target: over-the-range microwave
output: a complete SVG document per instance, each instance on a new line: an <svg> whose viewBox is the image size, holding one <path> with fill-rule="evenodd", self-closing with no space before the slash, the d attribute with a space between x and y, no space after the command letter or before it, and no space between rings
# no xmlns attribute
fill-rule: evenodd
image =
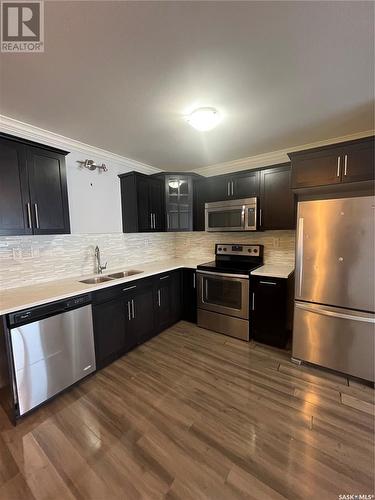
<svg viewBox="0 0 375 500"><path fill-rule="evenodd" d="M215 202L205 203L205 231L256 231L258 226L257 197L242 199L230 200Z"/></svg>

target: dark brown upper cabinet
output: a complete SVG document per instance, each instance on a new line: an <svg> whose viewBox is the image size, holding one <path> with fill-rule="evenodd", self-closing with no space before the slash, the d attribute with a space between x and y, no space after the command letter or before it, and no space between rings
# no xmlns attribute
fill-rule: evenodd
<svg viewBox="0 0 375 500"><path fill-rule="evenodd" d="M122 216L124 233L140 232L150 232L165 231L164 199L164 185L163 180L136 172L130 172L128 173L119 175L121 187Z"/></svg>
<svg viewBox="0 0 375 500"><path fill-rule="evenodd" d="M349 183L365 181L370 181L374 179L374 136L369 138L361 139L323 147L293 153L289 153L292 167L292 189L315 188L321 186L337 185L345 183Z"/></svg>
<svg viewBox="0 0 375 500"><path fill-rule="evenodd" d="M61 234L70 232L69 212L66 176L65 156L67 152L39 145L14 137L3 134L0 139L0 235L50 234Z"/></svg>
<svg viewBox="0 0 375 500"><path fill-rule="evenodd" d="M211 177L207 179L207 191L208 201L221 201L231 199L237 199L254 197L259 195L259 171L252 171L248 172L238 173L231 175L223 175Z"/></svg>
<svg viewBox="0 0 375 500"><path fill-rule="evenodd" d="M291 180L290 163L267 169L260 171L260 229L265 230L269 230L294 229L296 224L296 210L295 196L291 188Z"/></svg>

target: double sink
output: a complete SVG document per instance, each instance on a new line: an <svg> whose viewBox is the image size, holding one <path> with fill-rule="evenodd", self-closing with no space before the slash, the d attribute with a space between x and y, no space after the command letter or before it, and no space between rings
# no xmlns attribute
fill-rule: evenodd
<svg viewBox="0 0 375 500"><path fill-rule="evenodd" d="M126 271L118 272L106 275L93 277L91 278L85 279L80 281L80 283L91 284L97 284L114 280L124 278L142 273L144 271L134 270L128 270Z"/></svg>

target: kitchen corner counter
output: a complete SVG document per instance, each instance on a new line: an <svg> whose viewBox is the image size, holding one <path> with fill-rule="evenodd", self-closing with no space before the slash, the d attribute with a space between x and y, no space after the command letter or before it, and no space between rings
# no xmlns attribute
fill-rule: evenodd
<svg viewBox="0 0 375 500"><path fill-rule="evenodd" d="M57 280L33 284L27 286L7 289L0 291L0 315L4 315L10 313L64 299L79 295L122 284L170 271L183 268L195 269L203 260L179 259L168 259L170 260L159 261L113 269L106 271L103 275L127 270L131 268L142 271L142 273L127 277L113 280L97 284L88 284L82 283L79 281L94 276L78 276Z"/></svg>
<svg viewBox="0 0 375 500"><path fill-rule="evenodd" d="M250 275L256 276L260 276L278 278L288 278L294 271L294 265L292 264L288 265L284 264L266 264L252 271Z"/></svg>

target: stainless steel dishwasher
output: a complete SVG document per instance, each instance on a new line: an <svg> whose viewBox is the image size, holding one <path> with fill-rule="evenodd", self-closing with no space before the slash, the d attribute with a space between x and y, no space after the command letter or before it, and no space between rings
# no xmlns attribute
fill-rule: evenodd
<svg viewBox="0 0 375 500"><path fill-rule="evenodd" d="M96 369L91 302L91 296L89 294L41 306L36 307L9 315L10 340L12 353L15 384L19 417L92 372Z"/></svg>

